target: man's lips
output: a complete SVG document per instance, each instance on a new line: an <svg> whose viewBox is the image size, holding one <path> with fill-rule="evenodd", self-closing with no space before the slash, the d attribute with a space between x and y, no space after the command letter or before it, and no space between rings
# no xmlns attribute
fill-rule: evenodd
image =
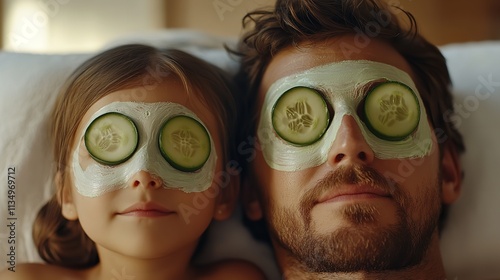
<svg viewBox="0 0 500 280"><path fill-rule="evenodd" d="M127 216L150 217L157 217L169 215L175 213L175 211L165 208L160 205L153 202L139 202L117 213L118 215Z"/></svg>
<svg viewBox="0 0 500 280"><path fill-rule="evenodd" d="M379 198L389 198L391 197L390 193L373 187L368 185L343 185L342 187L336 188L332 191L325 193L317 200L317 204L321 203L325 203L341 201L362 199Z"/></svg>

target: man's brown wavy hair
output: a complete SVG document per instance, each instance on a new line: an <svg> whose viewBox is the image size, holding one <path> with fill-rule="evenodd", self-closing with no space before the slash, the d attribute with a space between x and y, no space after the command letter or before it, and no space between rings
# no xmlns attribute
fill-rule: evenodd
<svg viewBox="0 0 500 280"><path fill-rule="evenodd" d="M240 41L236 50L231 52L240 58L241 68L236 78L244 95L241 110L241 126L239 143L248 143L248 137L254 137L258 117L257 94L264 72L274 55L290 46L296 46L304 42L320 42L326 39L349 34L353 34L364 38L382 40L388 43L406 59L416 76L416 84L437 137L441 153L445 146L448 146L459 154L465 150L462 136L452 122L447 121L446 117L453 113L453 102L450 90L451 82L445 59L437 47L430 43L418 33L416 21L410 13L400 8L378 0L277 0L275 8L258 10L248 13L243 20L243 27L248 29ZM447 208L443 207L440 224L444 221ZM248 163L248 159L241 159L242 164ZM362 46L352 51L363 51ZM400 20L405 20L406 24L402 24Z"/></svg>

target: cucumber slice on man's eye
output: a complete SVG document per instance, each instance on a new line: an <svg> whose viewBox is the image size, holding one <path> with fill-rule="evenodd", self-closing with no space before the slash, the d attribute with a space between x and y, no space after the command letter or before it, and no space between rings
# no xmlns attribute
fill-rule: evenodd
<svg viewBox="0 0 500 280"><path fill-rule="evenodd" d="M272 110L272 124L274 129L279 136L286 141L298 146L304 146L312 144L321 139L327 128L329 123L329 113L327 105L320 93L313 89L305 87L295 87L282 94L276 102Z"/></svg>
<svg viewBox="0 0 500 280"><path fill-rule="evenodd" d="M122 114L114 112L110 112L102 115L93 120L86 130L84 138L86 147L91 157L99 163L107 165L116 165L125 161L131 157L135 151L138 145L138 131L133 121L128 117Z"/></svg>
<svg viewBox="0 0 500 280"><path fill-rule="evenodd" d="M211 146L209 134L203 125L195 119L188 116L180 115L171 118L165 122L160 131L159 140L159 147L162 154L166 161L172 166L180 171L189 172L193 172L201 169L208 159L211 151Z"/></svg>
<svg viewBox="0 0 500 280"><path fill-rule="evenodd" d="M398 141L403 140L413 133L416 129L419 123L420 117L420 106L417 97L411 88L399 82L385 82L373 88L366 96L364 104L365 123L371 132L378 137L385 140L394 141Z"/></svg>

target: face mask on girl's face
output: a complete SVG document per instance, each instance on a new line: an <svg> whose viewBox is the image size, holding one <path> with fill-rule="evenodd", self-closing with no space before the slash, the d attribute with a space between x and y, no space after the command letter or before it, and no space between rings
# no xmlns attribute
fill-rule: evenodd
<svg viewBox="0 0 500 280"><path fill-rule="evenodd" d="M146 103L130 102L113 102L103 107L93 114L79 138L78 144L73 153L72 160L72 166L74 177L74 183L78 192L83 196L94 197L126 187L132 176L139 171L146 171L162 180L164 188L179 189L185 192L202 192L211 186L215 171L217 159L215 147L210 134L201 120L189 109L179 104L167 102ZM85 141L85 132L94 119L111 112L119 113L131 119L137 128L138 138L137 146L132 156L122 163L115 165L109 165L103 164L80 154L87 153ZM202 125L208 134L208 143L195 143L196 147L205 146L209 151L208 159L198 170L191 172L182 171L170 164L162 154L159 145L160 131L166 121L178 115L186 116ZM181 133L181 137L186 134Z"/></svg>

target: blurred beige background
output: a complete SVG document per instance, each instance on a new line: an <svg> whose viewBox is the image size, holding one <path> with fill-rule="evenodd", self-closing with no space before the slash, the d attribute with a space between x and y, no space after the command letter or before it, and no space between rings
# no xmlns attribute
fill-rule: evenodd
<svg viewBox="0 0 500 280"><path fill-rule="evenodd" d="M396 5L411 12L415 17L422 33L432 42L440 45L455 42L474 41L492 39L500 39L500 1L494 0L385 0L389 3ZM218 34L229 35L240 34L241 20L245 13L257 7L266 6L273 6L275 0L235 0L231 1L225 0L216 1L194 0L181 1L177 0L169 0L167 12L169 24L173 27L187 27L206 30ZM229 6L219 21L214 20L213 5L217 3L242 3L233 7Z"/></svg>
<svg viewBox="0 0 500 280"><path fill-rule="evenodd" d="M45 53L58 52L78 52L95 50L111 40L127 35L154 31L169 28L186 28L195 29L222 36L237 36L241 34L241 19L247 12L260 7L271 7L276 0L91 0L0 0L0 44L4 50ZM390 3L397 5L413 13L416 18L422 33L432 42L438 45L460 42L500 39L500 0L386 0Z"/></svg>

